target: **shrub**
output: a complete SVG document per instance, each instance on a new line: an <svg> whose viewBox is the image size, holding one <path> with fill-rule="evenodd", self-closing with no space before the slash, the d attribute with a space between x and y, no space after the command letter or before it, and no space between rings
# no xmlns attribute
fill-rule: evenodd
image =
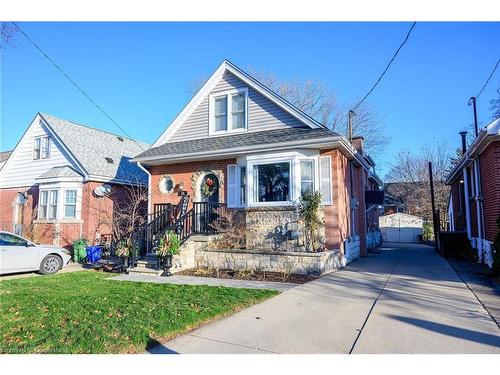
<svg viewBox="0 0 500 375"><path fill-rule="evenodd" d="M299 215L301 220L304 224L304 230L306 250L311 251L316 251L317 247L316 245L318 234L318 230L323 223L319 216L319 210L321 202L321 195L318 191L313 193L307 192L301 196L299 203Z"/></svg>
<svg viewBox="0 0 500 375"><path fill-rule="evenodd" d="M217 235L216 238L209 243L210 247L217 250L232 249L239 249L246 248L246 237L247 233L246 224L244 221L240 212L233 210L229 210L225 207L221 207L213 210L217 217L217 219L209 225L216 231Z"/></svg>

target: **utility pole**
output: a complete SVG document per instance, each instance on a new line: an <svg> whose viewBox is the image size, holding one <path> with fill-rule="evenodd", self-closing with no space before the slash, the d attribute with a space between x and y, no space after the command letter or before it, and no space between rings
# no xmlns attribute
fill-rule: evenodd
<svg viewBox="0 0 500 375"><path fill-rule="evenodd" d="M431 196L431 203L432 211L433 225L434 235L436 248L439 252L439 241L438 237L439 233L439 229L437 225L437 221L435 205L434 192L433 175L432 166L432 162L428 161L429 171L430 190Z"/></svg>
<svg viewBox="0 0 500 375"><path fill-rule="evenodd" d="M478 135L478 129L477 114L476 101L476 97L471 97L468 104L471 105L472 102L473 108L474 119L475 137L479 136Z"/></svg>

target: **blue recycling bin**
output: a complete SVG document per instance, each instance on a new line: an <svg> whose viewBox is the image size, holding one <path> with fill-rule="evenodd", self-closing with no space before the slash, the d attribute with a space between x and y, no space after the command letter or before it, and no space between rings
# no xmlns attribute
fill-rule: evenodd
<svg viewBox="0 0 500 375"><path fill-rule="evenodd" d="M94 263L98 262L101 258L101 256L102 248L99 246L88 246L87 249L87 262Z"/></svg>

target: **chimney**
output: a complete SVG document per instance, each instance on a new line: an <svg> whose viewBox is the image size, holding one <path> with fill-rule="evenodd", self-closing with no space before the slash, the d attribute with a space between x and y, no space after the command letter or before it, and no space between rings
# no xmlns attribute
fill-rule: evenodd
<svg viewBox="0 0 500 375"><path fill-rule="evenodd" d="M462 155L464 155L466 151L466 136L468 132L466 131L462 131L458 133L461 135L462 145Z"/></svg>
<svg viewBox="0 0 500 375"><path fill-rule="evenodd" d="M363 154L364 152L364 138L361 136L354 136L352 139L352 145L359 153Z"/></svg>

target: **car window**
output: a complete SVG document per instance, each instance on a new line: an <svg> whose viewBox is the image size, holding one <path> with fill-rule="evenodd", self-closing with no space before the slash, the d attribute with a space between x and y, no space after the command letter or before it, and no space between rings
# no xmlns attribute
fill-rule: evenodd
<svg viewBox="0 0 500 375"><path fill-rule="evenodd" d="M9 234L1 233L0 234L0 246L26 246L27 242L24 240L18 237Z"/></svg>

